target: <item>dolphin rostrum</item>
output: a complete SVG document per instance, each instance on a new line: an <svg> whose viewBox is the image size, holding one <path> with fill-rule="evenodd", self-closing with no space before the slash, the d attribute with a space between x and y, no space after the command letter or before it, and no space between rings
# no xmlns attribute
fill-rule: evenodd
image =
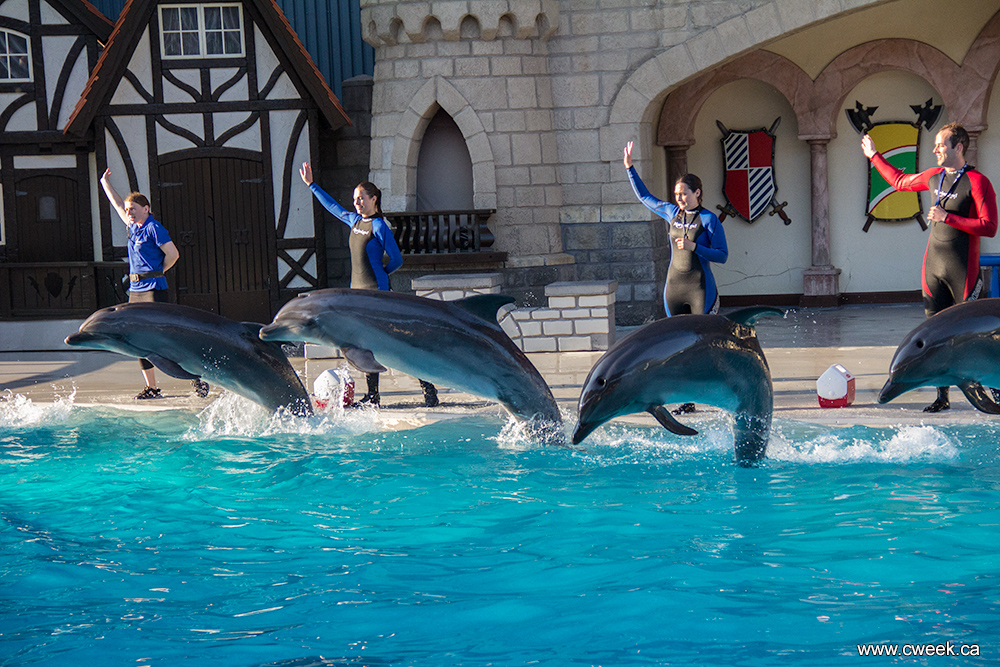
<svg viewBox="0 0 1000 667"><path fill-rule="evenodd" d="M278 344L262 342L259 337L260 324L237 322L207 311L171 303L129 303L98 310L83 323L78 331L65 339L66 344L76 347L107 350L134 357L145 358L166 374L179 379L201 378L247 398L271 410L286 407L296 415L312 414L310 399L300 380Z"/></svg>
<svg viewBox="0 0 1000 667"><path fill-rule="evenodd" d="M647 411L662 425L677 435L694 435L697 431L678 422L664 405L672 403L697 402L721 408L734 414L734 444L736 459L740 465L753 465L765 456L772 417L773 391L769 368L753 328L718 315L684 315L653 321L621 339L596 362L586 381L579 400L579 418L571 442L578 444L600 425L617 416Z"/></svg>
<svg viewBox="0 0 1000 667"><path fill-rule="evenodd" d="M972 405L981 411L1000 415L1000 407L983 386L1000 387L1000 299L992 298L969 301L949 307L925 320L907 335L896 350L891 363L889 377L878 397L878 402L884 404L906 392L921 387L958 386Z"/></svg>
<svg viewBox="0 0 1000 667"><path fill-rule="evenodd" d="M499 402L519 421L535 423L550 431L561 423L561 416L551 391L539 372L497 323L496 313L501 306L514 302L512 298L499 295L479 295L455 301L440 301L395 292L352 289L322 289L302 294L287 303L260 333L261 339L279 341L304 341L340 348L351 365L364 372L383 372L387 366L419 378Z"/></svg>

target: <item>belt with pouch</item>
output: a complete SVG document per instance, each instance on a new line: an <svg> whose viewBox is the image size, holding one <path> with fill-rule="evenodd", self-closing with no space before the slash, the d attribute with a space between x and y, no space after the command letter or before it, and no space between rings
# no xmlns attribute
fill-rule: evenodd
<svg viewBox="0 0 1000 667"><path fill-rule="evenodd" d="M133 283L145 280L163 277L165 273L162 271L151 271L153 272L137 273L132 273L128 274L129 281Z"/></svg>

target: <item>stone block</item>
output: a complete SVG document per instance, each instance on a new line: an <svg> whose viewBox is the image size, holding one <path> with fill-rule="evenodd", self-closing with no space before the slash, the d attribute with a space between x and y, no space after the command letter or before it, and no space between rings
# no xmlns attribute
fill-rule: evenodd
<svg viewBox="0 0 1000 667"><path fill-rule="evenodd" d="M536 80L534 77L515 77L507 80L508 98L508 103L510 108L519 109L528 109L537 107Z"/></svg>
<svg viewBox="0 0 1000 667"><path fill-rule="evenodd" d="M584 318L589 319L591 316L591 308L568 308L563 310L562 315L563 319L575 320L584 319Z"/></svg>
<svg viewBox="0 0 1000 667"><path fill-rule="evenodd" d="M510 313L512 317L519 322L528 321L532 319L534 311L538 309L535 308L517 308Z"/></svg>
<svg viewBox="0 0 1000 667"><path fill-rule="evenodd" d="M609 294L586 296L582 296L578 297L579 304L581 308L606 308L615 302L615 291L613 291Z"/></svg>
<svg viewBox="0 0 1000 667"><path fill-rule="evenodd" d="M525 322L520 322L519 327L521 335L528 337L536 337L542 335L542 322L536 321L527 321Z"/></svg>
<svg viewBox="0 0 1000 667"><path fill-rule="evenodd" d="M556 339L559 352L582 351L588 351L592 350L592 342L590 336L569 336Z"/></svg>
<svg viewBox="0 0 1000 667"><path fill-rule="evenodd" d="M602 308L598 307L596 308L589 308L589 317L596 319L607 319L610 314L610 309L606 307ZM617 298L617 291L616 293L616 300ZM622 290L619 288L619 292Z"/></svg>
<svg viewBox="0 0 1000 667"><path fill-rule="evenodd" d="M499 56L491 59L491 72L494 77L500 77L517 76L522 75L521 58L517 56Z"/></svg>
<svg viewBox="0 0 1000 667"><path fill-rule="evenodd" d="M513 164L522 165L538 164L542 162L541 143L538 134L515 134L511 138Z"/></svg>
<svg viewBox="0 0 1000 667"><path fill-rule="evenodd" d="M546 286L546 296L548 296L548 304L549 308L558 309L569 309L577 307L577 296L551 296L548 290L548 286Z"/></svg>
<svg viewBox="0 0 1000 667"><path fill-rule="evenodd" d="M559 319L561 316L561 311L550 308L536 308L532 314L532 319L542 321Z"/></svg>
<svg viewBox="0 0 1000 667"><path fill-rule="evenodd" d="M540 352L553 352L557 351L556 340L552 338L540 337L535 338L525 338L521 339L522 345L522 349L525 353Z"/></svg>
<svg viewBox="0 0 1000 667"><path fill-rule="evenodd" d="M582 295L606 295L613 294L617 288L615 281L558 281L550 284L545 287L545 294L550 297L567 296L571 295L575 297Z"/></svg>
<svg viewBox="0 0 1000 667"><path fill-rule="evenodd" d="M489 59L485 57L469 57L467 58L458 58L455 62L455 69L454 73L456 77L484 77L489 75L490 67Z"/></svg>
<svg viewBox="0 0 1000 667"><path fill-rule="evenodd" d="M574 328L574 333L580 335L588 335L598 333L608 334L610 330L610 323L606 317L604 320L590 319L577 320L573 322Z"/></svg>
<svg viewBox="0 0 1000 667"><path fill-rule="evenodd" d="M572 321L559 319L555 320L546 321L542 323L542 332L544 336L561 336L573 334L573 325Z"/></svg>
<svg viewBox="0 0 1000 667"><path fill-rule="evenodd" d="M413 289L432 290L460 289L465 290L496 290L497 294L504 280L500 273L475 273L473 274L432 274L414 278L411 282Z"/></svg>

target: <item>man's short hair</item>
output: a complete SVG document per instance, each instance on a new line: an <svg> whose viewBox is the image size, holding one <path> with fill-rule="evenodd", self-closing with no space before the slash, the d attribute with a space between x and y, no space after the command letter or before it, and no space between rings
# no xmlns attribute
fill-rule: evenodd
<svg viewBox="0 0 1000 667"><path fill-rule="evenodd" d="M941 128L940 132L950 132L950 144L953 149L960 143L963 147L963 156L967 154L970 143L970 138L968 133L962 125L958 123L950 123Z"/></svg>

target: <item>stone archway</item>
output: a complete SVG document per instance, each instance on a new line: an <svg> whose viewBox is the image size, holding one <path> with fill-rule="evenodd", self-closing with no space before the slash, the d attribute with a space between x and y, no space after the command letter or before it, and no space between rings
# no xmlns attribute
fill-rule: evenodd
<svg viewBox="0 0 1000 667"><path fill-rule="evenodd" d="M448 113L462 132L472 159L474 196L474 207L482 209L495 209L497 205L497 185L493 154L485 128L471 105L454 86L440 76L427 82L413 98L401 117L393 142L390 191L395 194L387 197L387 206L400 210L412 210L415 205L417 167L420 143L427 126L440 108Z"/></svg>

